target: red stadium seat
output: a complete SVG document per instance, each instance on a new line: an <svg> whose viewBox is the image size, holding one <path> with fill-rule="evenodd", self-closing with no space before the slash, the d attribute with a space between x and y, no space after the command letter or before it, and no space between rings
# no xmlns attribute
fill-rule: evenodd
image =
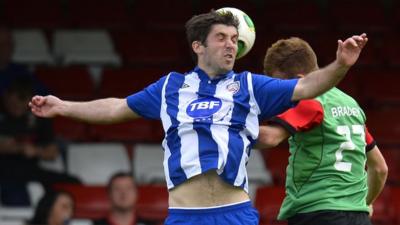
<svg viewBox="0 0 400 225"><path fill-rule="evenodd" d="M398 41L400 38L400 34L397 32L392 32L384 35L384 37L382 40L381 55L380 55L383 60L390 66L399 67L400 65L400 56L398 53ZM400 8L398 11L399 11L400 14ZM400 23L400 18L399 21Z"/></svg>
<svg viewBox="0 0 400 225"><path fill-rule="evenodd" d="M329 1L328 9L329 17L334 25L341 30L344 30L353 32L376 32L385 30L389 30L388 22L386 18L384 7L382 1L366 0L347 1L345 0L337 0L333 1ZM347 7L342 7L345 5ZM362 10L359 8L362 7Z"/></svg>
<svg viewBox="0 0 400 225"><path fill-rule="evenodd" d="M193 12L192 1L170 0L159 0L156 2L145 0L134 0L132 9L133 19L132 23L152 29L163 30L184 30L184 23L188 20L193 16Z"/></svg>
<svg viewBox="0 0 400 225"><path fill-rule="evenodd" d="M338 47L337 39L343 41L352 36L359 33L350 32L348 33L334 31L334 32L328 31L330 32L318 32L310 34L304 35L307 36L303 39L310 43L311 46L314 50L317 56L319 66L322 67L332 62L336 57L336 51ZM376 66L381 65L383 60L378 56L379 49L375 42L369 42L365 47L362 52L355 66L358 67L372 67ZM373 35L368 33L368 37L371 39L378 39ZM355 70L354 69L349 71Z"/></svg>
<svg viewBox="0 0 400 225"><path fill-rule="evenodd" d="M400 107L393 108L387 107L389 108L377 109L369 109L366 111L367 119L367 125L372 134L379 144L385 144L398 145L400 142L399 138L400 136L400 121L397 119L400 112Z"/></svg>
<svg viewBox="0 0 400 225"><path fill-rule="evenodd" d="M282 186L268 186L264 187L261 187L257 189L255 202L255 206L258 210L260 215L260 225L270 225L274 224L276 225L280 224L283 225L288 223L285 221L278 221L277 216L282 203L285 196L285 188Z"/></svg>
<svg viewBox="0 0 400 225"><path fill-rule="evenodd" d="M88 186L72 184L57 184L54 189L65 191L69 193L73 196L75 203L75 208L74 217L77 218L95 219L100 218L106 216L108 212L110 207L108 198L106 188L105 186Z"/></svg>
<svg viewBox="0 0 400 225"><path fill-rule="evenodd" d="M326 32L322 33L315 33L311 38L309 42L311 46L314 50L317 56L319 66L322 67L332 62L336 58L337 42L338 39L342 39L342 40L347 37L341 35L334 32ZM304 40L308 41L307 39Z"/></svg>
<svg viewBox="0 0 400 225"><path fill-rule="evenodd" d="M72 184L57 184L54 188L60 191L65 191L69 193L73 196L75 203L75 210L74 217L76 218L97 219L106 216L109 211L110 205L106 188L105 186L88 186ZM137 210L137 216L144 220L155 221L164 221L168 212L168 192L166 186L146 185L138 186L138 198L136 210Z"/></svg>
<svg viewBox="0 0 400 225"><path fill-rule="evenodd" d="M107 141L114 141L137 142L161 142L163 134L159 130L160 125L161 127L161 122L144 119L137 119L132 121L119 124L109 125L91 125L89 134L92 140Z"/></svg>
<svg viewBox="0 0 400 225"><path fill-rule="evenodd" d="M137 30L133 31L114 32L113 35L117 50L123 57L125 64L136 66L154 66L167 65L171 67L173 65L179 65L188 60L188 54L186 51L183 53L186 41L183 33L178 32L154 31ZM149 14L147 10L145 14Z"/></svg>
<svg viewBox="0 0 400 225"><path fill-rule="evenodd" d="M81 122L63 117L57 117L53 119L53 127L54 131L57 136L70 141L81 141L88 140L89 136L88 135L88 125L82 122Z"/></svg>
<svg viewBox="0 0 400 225"><path fill-rule="evenodd" d="M400 187L398 186L391 186L390 189L390 195L388 201L385 203L388 203L389 202L391 207L389 208L390 212L390 213L389 217L393 219L392 225L393 224L399 225L400 223L400 213L399 215L400 209ZM389 224L388 222L387 224Z"/></svg>
<svg viewBox="0 0 400 225"><path fill-rule="evenodd" d="M87 0L83 1L79 0L68 0L68 7L69 11L68 16L69 22L73 27L96 28L130 28L130 21L128 13L128 8L125 0Z"/></svg>
<svg viewBox="0 0 400 225"><path fill-rule="evenodd" d="M377 106L400 105L400 89L397 84L399 83L400 79L398 71L394 70L369 70L363 72L362 77L361 89L363 97L372 105Z"/></svg>
<svg viewBox="0 0 400 225"><path fill-rule="evenodd" d="M147 185L143 185L138 187L138 191L137 214L139 218L155 221L160 221L160 222L164 221L167 216L168 210L168 191L166 186Z"/></svg>
<svg viewBox="0 0 400 225"><path fill-rule="evenodd" d="M380 195L375 201L373 205L373 215L371 219L373 224L376 225L382 224L383 225L392 224L392 223L394 219L393 215L394 205L395 205L392 199L393 195L393 190L392 192L393 187L389 186L386 186L383 190Z"/></svg>
<svg viewBox="0 0 400 225"><path fill-rule="evenodd" d="M383 59L379 57L378 52L379 49L378 48L374 42L369 42L363 49L361 54L356 63L357 66L363 66L368 67L379 66L383 63ZM369 35L370 40L371 39L375 39L374 37L370 37L373 35ZM348 37L343 37L343 39L347 38ZM349 37L350 37L350 35L346 35Z"/></svg>
<svg viewBox="0 0 400 225"><path fill-rule="evenodd" d="M392 185L399 185L400 183L400 163L399 165L400 157L400 148L392 148L383 146L379 148L381 149L380 150L385 159L387 165L389 169L388 177L387 180L387 184ZM379 139L377 139L379 145Z"/></svg>
<svg viewBox="0 0 400 225"><path fill-rule="evenodd" d="M150 84L156 81L166 74L165 73L170 71L164 71L159 69L153 68L126 68L124 69L108 69L104 70L100 84L99 93L98 92L99 97L125 97L129 95L137 92L141 90Z"/></svg>
<svg viewBox="0 0 400 225"><path fill-rule="evenodd" d="M64 99L73 100L89 100L93 98L94 90L94 84L88 71L87 68L81 67L68 67L62 68L54 67L50 68L46 67L41 67L36 70L36 73L39 79L57 96Z"/></svg>
<svg viewBox="0 0 400 225"><path fill-rule="evenodd" d="M288 4L283 4L279 1L267 1L263 14L268 16L269 20L265 19L268 23L267 26L276 30L293 32L294 31L317 31L322 29L325 21L324 15L317 2L313 1L297 0L298 1L293 1Z"/></svg>
<svg viewBox="0 0 400 225"><path fill-rule="evenodd" d="M352 97L360 104L364 104L365 100L364 96L361 93L361 83L363 78L362 76L362 72L356 68L354 68L348 72L343 80L339 83L337 87L344 92Z"/></svg>
<svg viewBox="0 0 400 225"><path fill-rule="evenodd" d="M62 1L50 0L37 0L33 1L29 0L4 0L2 6L4 9L4 18L9 26L21 28L21 27L40 28L50 29L63 27L65 25L65 21L63 17Z"/></svg>

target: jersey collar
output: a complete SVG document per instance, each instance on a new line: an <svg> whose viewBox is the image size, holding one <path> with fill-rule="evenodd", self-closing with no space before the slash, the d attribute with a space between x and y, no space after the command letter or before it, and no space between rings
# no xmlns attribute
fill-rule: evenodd
<svg viewBox="0 0 400 225"><path fill-rule="evenodd" d="M193 71L197 73L199 77L202 81L208 81L210 80L214 82L217 82L223 79L227 78L231 78L234 74L233 70L228 71L227 73L218 75L216 78L212 79L207 75L207 73L197 66L196 66Z"/></svg>

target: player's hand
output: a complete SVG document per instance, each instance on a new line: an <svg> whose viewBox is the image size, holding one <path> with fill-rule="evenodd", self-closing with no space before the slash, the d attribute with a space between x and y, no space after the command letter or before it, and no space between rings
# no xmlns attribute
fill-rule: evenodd
<svg viewBox="0 0 400 225"><path fill-rule="evenodd" d="M42 117L49 118L54 117L61 114L62 109L63 101L56 97L51 95L47 95L49 96L34 96L28 104L31 109L32 113L37 116Z"/></svg>
<svg viewBox="0 0 400 225"><path fill-rule="evenodd" d="M349 38L344 41L340 40L338 40L338 47L336 56L339 63L344 66L349 66L347 67L354 65L358 58L362 50L366 44L368 40L367 35L364 33L360 35L355 35Z"/></svg>

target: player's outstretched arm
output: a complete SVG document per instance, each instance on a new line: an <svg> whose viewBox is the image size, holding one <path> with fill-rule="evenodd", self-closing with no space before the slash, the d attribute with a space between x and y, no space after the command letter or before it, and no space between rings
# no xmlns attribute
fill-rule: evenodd
<svg viewBox="0 0 400 225"><path fill-rule="evenodd" d="M121 122L136 118L139 116L129 108L125 99L111 98L102 99L86 102L79 102L65 101L51 95L46 96L34 96L29 103L31 110L36 116L50 118L58 116L62 116L71 118L91 123L102 124L108 124Z"/></svg>
<svg viewBox="0 0 400 225"><path fill-rule="evenodd" d="M368 193L366 199L366 204L371 205L379 195L381 192L385 184L388 173L388 168L384 158L381 153L378 147L376 145L372 150L368 151L367 156L367 160L368 188Z"/></svg>
<svg viewBox="0 0 400 225"><path fill-rule="evenodd" d="M323 93L336 85L345 75L351 66L355 64L363 48L367 44L368 39L366 34L359 35L355 35L349 38L344 41L338 40L338 46L336 54L336 60L327 66L323 68L310 73L303 78L301 78L295 88L294 93L292 99L294 101L305 99L313 98Z"/></svg>

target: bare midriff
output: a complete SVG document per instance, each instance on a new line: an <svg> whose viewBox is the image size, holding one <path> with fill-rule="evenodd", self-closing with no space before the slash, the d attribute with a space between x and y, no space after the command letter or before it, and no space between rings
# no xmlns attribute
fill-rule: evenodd
<svg viewBox="0 0 400 225"><path fill-rule="evenodd" d="M235 187L223 181L214 170L209 172L195 176L189 179L183 183L172 189L169 193L169 207L208 207L219 206L241 202L249 200L249 196L243 189L239 187Z"/></svg>

